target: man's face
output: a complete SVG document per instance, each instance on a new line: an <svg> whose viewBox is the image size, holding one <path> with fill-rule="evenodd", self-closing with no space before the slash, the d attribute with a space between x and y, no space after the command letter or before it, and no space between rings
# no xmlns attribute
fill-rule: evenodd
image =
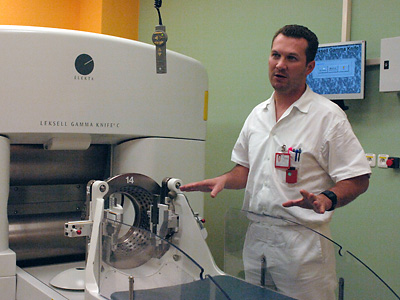
<svg viewBox="0 0 400 300"><path fill-rule="evenodd" d="M269 78L272 85L276 92L283 94L291 94L300 92L304 92L307 75L311 73L315 65L314 61L307 63L306 60L306 51L308 44L307 40L303 38L293 38L284 36L283 34L279 34L273 42L269 59Z"/></svg>

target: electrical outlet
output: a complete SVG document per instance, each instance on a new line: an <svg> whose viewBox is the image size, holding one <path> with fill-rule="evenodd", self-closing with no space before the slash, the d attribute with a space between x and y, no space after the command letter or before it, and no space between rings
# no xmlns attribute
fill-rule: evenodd
<svg viewBox="0 0 400 300"><path fill-rule="evenodd" d="M386 163L389 157L389 155L385 154L379 154L378 157L378 161L377 159L378 167L381 168L388 168L387 164Z"/></svg>
<svg viewBox="0 0 400 300"><path fill-rule="evenodd" d="M367 153L366 155L367 161L368 161L371 168L375 167L376 165L376 154Z"/></svg>

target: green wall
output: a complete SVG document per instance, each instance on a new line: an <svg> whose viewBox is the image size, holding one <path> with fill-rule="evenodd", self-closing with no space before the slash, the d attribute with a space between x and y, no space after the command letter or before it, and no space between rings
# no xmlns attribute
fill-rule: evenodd
<svg viewBox="0 0 400 300"><path fill-rule="evenodd" d="M272 91L267 78L267 63L271 39L275 31L285 24L296 23L307 26L317 34L321 43L341 41L342 0L289 0L273 1L269 0L227 1L204 0L200 1L172 0L164 1L161 11L169 38L167 48L201 60L209 72L209 114L206 149L206 177L216 176L234 167L230 160L231 150L246 117L254 106L269 97ZM349 205L336 211L332 225L334 238L362 259L392 286L396 292L400 294L400 219L397 215L400 210L400 202L397 189L400 178L400 170L373 168L371 182L368 192ZM395 93L379 94L379 66L369 66L366 73L366 99L347 101L349 119L366 152L378 154L384 153L400 157L400 138L396 136L400 130L400 97ZM379 2L371 0L352 0L352 40L367 40L367 59L380 58L380 39L388 37L400 36L400 0L383 0ZM224 191L215 199L205 196L205 214L209 236L207 240L218 265L223 269L223 237L224 213L228 207L241 208L243 191ZM144 42L151 43L151 36L158 21L156 11L153 7L154 1L142 0L140 4L139 39Z"/></svg>

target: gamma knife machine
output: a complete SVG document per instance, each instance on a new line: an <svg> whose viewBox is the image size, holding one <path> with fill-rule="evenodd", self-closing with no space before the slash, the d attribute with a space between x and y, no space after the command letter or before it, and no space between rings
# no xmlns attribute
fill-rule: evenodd
<svg viewBox="0 0 400 300"><path fill-rule="evenodd" d="M203 179L206 124L208 79L205 69L197 60L172 52L168 52L168 73L156 74L154 46L120 38L96 34L66 30L16 26L0 26L0 95L1 107L0 130L0 287L4 299L75 299L79 293L63 298L51 287L44 287L41 280L36 280L32 274L46 273L46 266L37 266L38 262L57 261L59 257L86 255L87 264L83 270L85 281L81 299L110 299L112 292L131 289L140 290L189 282L199 279L204 272L215 276L222 273L215 265L205 241L205 231L194 212L203 214L202 196L194 195L191 207L179 189L181 177L188 181ZM35 268L20 268L19 263L34 262ZM63 286L64 278L61 283L61 291L70 289ZM77 278L79 273L73 273L72 277Z"/></svg>

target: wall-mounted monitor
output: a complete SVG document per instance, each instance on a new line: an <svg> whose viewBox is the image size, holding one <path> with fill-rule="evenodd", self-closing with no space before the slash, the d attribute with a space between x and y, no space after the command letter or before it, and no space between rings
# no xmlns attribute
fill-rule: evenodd
<svg viewBox="0 0 400 300"><path fill-rule="evenodd" d="M344 42L325 44L321 44L318 49L315 60L316 65L313 71L307 78L307 83L313 91L326 97L332 100L363 99L364 95L365 66L366 58L366 41L350 41Z"/></svg>

